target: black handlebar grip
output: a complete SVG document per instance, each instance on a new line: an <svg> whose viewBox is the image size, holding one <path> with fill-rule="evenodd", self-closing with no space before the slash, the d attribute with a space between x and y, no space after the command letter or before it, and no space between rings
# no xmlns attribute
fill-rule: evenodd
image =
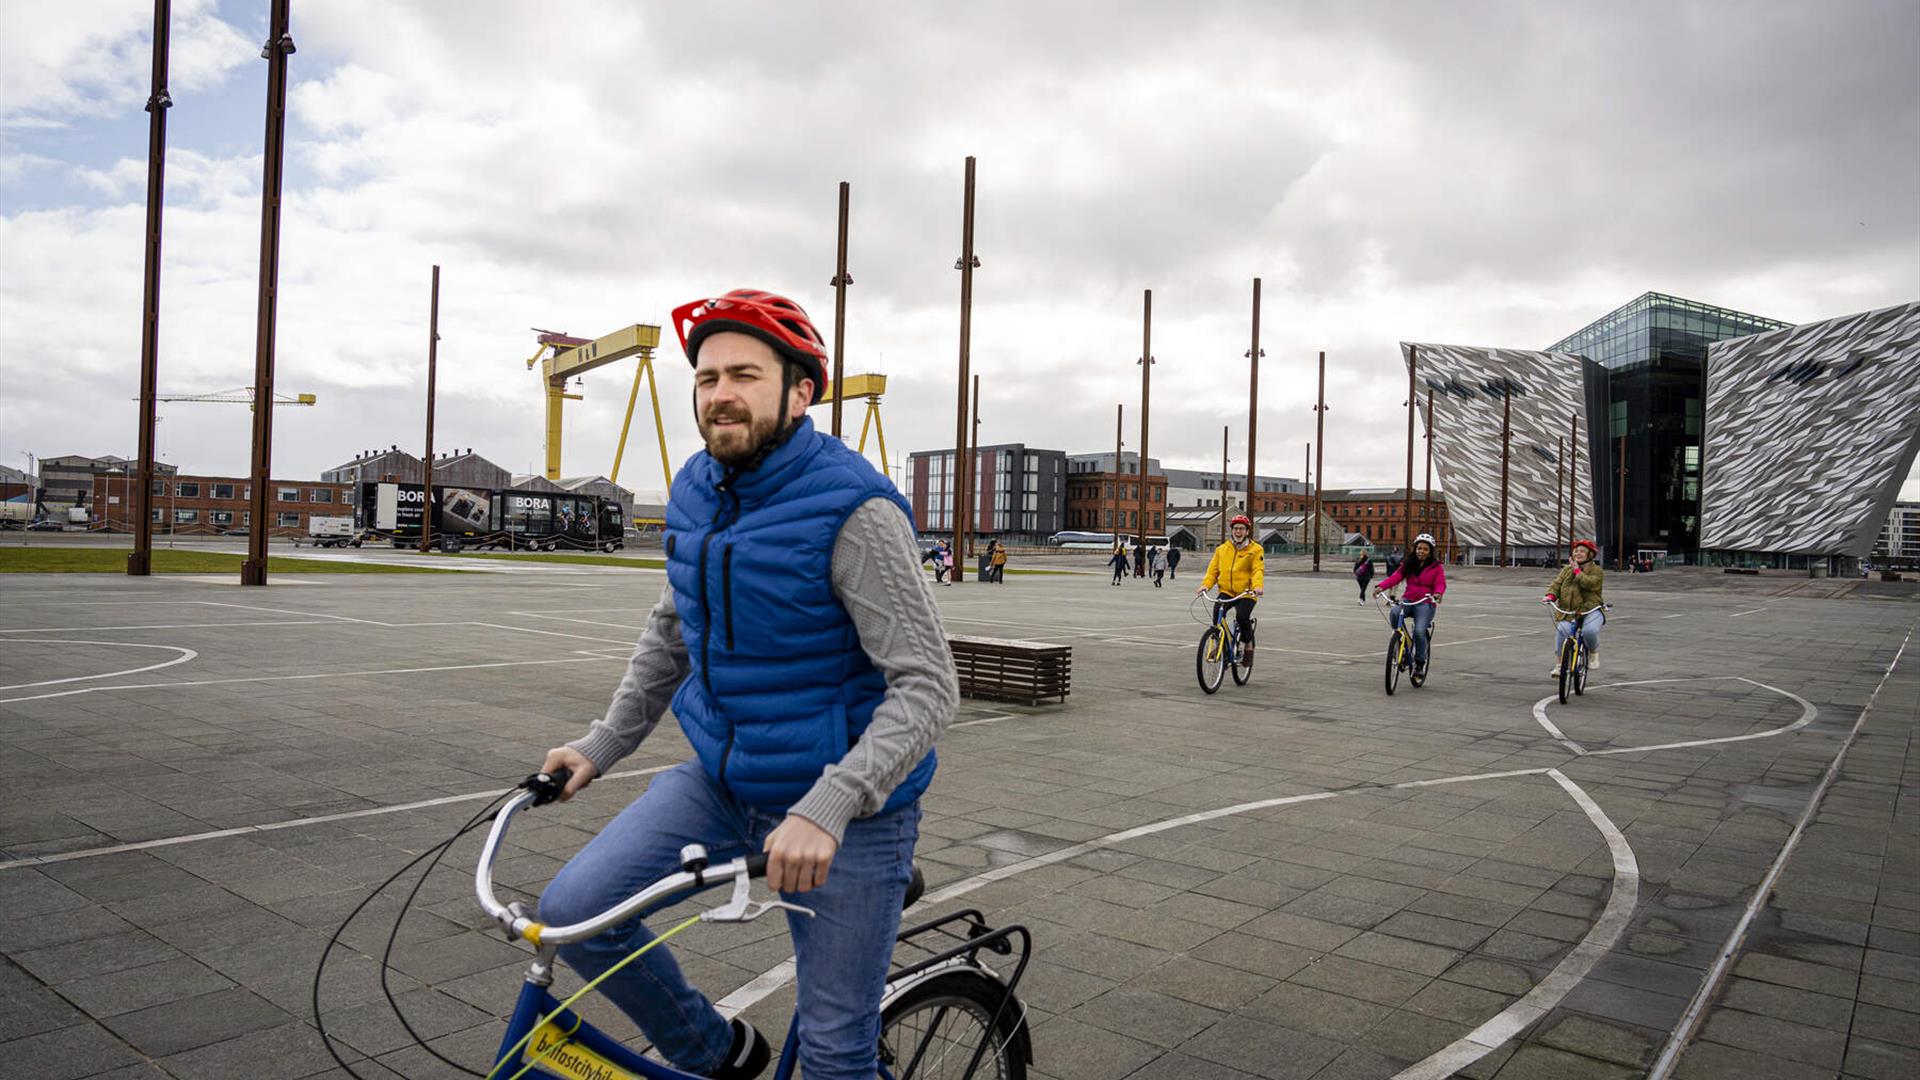
<svg viewBox="0 0 1920 1080"><path fill-rule="evenodd" d="M572 775L571 770L562 766L550 773L537 773L528 777L521 785L534 794L533 807L543 806L557 800L563 792Z"/></svg>
<svg viewBox="0 0 1920 1080"><path fill-rule="evenodd" d="M747 855L746 862L747 873L749 878L765 878L768 862L768 855L763 852Z"/></svg>

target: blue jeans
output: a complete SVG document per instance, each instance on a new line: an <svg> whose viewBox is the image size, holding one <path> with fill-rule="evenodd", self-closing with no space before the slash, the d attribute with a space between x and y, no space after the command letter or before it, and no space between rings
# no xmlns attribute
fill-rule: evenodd
<svg viewBox="0 0 1920 1080"><path fill-rule="evenodd" d="M816 917L787 914L797 965L797 1017L801 1071L812 1080L842 1077L869 1080L877 1073L878 1010L909 879L920 814L918 804L849 823L825 885L804 894L782 893L783 899L815 910ZM680 867L679 850L688 843L704 843L714 864L756 851L784 817L742 804L692 761L656 776L646 790L564 866L540 899L540 918L557 926L590 918ZM666 946L653 949L599 986L599 991L624 1011L672 1064L683 1070L706 1074L722 1065L731 1045L731 1029L705 995L688 984ZM560 958L584 977L593 978L654 937L642 921L656 906L597 938L558 949Z"/></svg>
<svg viewBox="0 0 1920 1080"><path fill-rule="evenodd" d="M1590 654L1596 651L1599 633L1605 621L1604 612L1597 608L1587 613L1581 628L1581 635L1584 648ZM1557 631L1555 653L1556 658L1561 656L1568 638L1573 634L1574 624L1570 619L1557 622Z"/></svg>
<svg viewBox="0 0 1920 1080"><path fill-rule="evenodd" d="M1423 602L1408 604L1403 603L1394 605L1391 614L1391 625L1399 629L1409 610L1414 624L1412 632L1415 664L1422 665L1428 663L1429 638L1436 609L1432 603Z"/></svg>

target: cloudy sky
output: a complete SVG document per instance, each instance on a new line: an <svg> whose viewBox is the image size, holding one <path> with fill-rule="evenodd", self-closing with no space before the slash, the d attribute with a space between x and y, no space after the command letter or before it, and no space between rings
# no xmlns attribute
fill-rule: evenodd
<svg viewBox="0 0 1920 1080"><path fill-rule="evenodd" d="M1540 348L1649 288L1797 322L1920 298L1920 6L1908 2L1734 3L785 4L294 0L277 386L319 395L320 406L277 413L275 475L310 477L368 447L421 444L430 264L443 265L438 439L525 472L543 453L540 380L525 368L536 325L591 337L634 322L664 323L674 304L746 283L790 293L830 331L837 182L853 184L847 367L891 376L884 412L892 453L952 444L963 158L979 158L973 366L983 377L982 438L1085 452L1111 447L1116 402L1137 445L1141 290L1154 289L1153 453L1172 466L1217 467L1222 424L1243 467L1251 278L1265 278L1260 471L1300 475L1317 350L1329 354L1329 484L1393 483L1402 468L1400 339ZM151 15L148 0L0 1L0 460L19 468L32 453L134 453ZM166 394L234 388L252 382L267 0L175 0L160 381ZM245 472L250 418L235 405L163 405L162 457L198 473ZM568 403L567 474L608 471L633 367L626 363L586 377L585 402ZM658 364L674 462L696 448L685 361L669 347ZM661 485L651 431L638 420L622 478L644 489Z"/></svg>

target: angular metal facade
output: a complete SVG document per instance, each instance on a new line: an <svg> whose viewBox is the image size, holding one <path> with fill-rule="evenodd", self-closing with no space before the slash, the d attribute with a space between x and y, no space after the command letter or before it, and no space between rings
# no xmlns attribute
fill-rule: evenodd
<svg viewBox="0 0 1920 1080"><path fill-rule="evenodd" d="M1920 301L1720 342L1709 346L1700 547L1706 550L1867 557L1920 447Z"/></svg>
<svg viewBox="0 0 1920 1080"><path fill-rule="evenodd" d="M1502 391L1511 388L1507 539L1508 547L1547 547L1566 540L1564 493L1568 483L1560 441L1573 432L1580 444L1574 531L1579 536L1593 535L1595 498L1589 418L1594 390L1604 395L1604 370L1578 355L1529 350L1402 343L1403 359L1414 363L1424 410L1427 388L1434 389L1433 459L1457 536L1463 545L1490 549L1500 543Z"/></svg>

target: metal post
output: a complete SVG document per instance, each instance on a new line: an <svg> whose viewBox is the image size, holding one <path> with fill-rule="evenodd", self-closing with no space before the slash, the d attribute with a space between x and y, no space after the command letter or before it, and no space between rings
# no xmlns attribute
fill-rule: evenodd
<svg viewBox="0 0 1920 1080"><path fill-rule="evenodd" d="M1325 353L1321 350L1318 361L1318 386L1316 411L1316 438L1313 444L1316 456L1313 472L1315 479L1312 489L1314 497L1314 539L1313 568L1316 573L1320 570L1321 559L1324 476L1324 419L1327 408L1325 401Z"/></svg>
<svg viewBox="0 0 1920 1080"><path fill-rule="evenodd" d="M1433 519L1432 492L1433 424L1434 418L1434 392L1430 387L1427 402L1427 407L1425 419L1425 445L1426 449L1425 482L1423 493L1422 518L1422 532L1433 532L1435 525ZM1438 544L1436 536L1434 557L1439 558Z"/></svg>
<svg viewBox="0 0 1920 1080"><path fill-rule="evenodd" d="M837 438L842 435L842 402L844 383L844 331L846 304L846 286L852 283L847 267L848 232L850 199L850 183L842 180L839 185L839 206L836 275L831 283L835 288L835 324L832 380L831 433Z"/></svg>
<svg viewBox="0 0 1920 1080"><path fill-rule="evenodd" d="M1407 463L1403 505L1402 538L1404 554L1411 554L1411 529L1413 524L1412 505L1412 493L1414 473L1414 441L1415 417L1417 410L1417 389L1415 380L1417 365L1417 346L1410 346L1408 357L1409 396L1407 402Z"/></svg>
<svg viewBox="0 0 1920 1080"><path fill-rule="evenodd" d="M155 467L155 419L157 407L157 351L166 133L166 113L172 104L168 89L168 71L170 50L170 0L156 0L150 95L146 108L150 116L145 259L138 436L138 494L133 497L135 515L133 549L128 558L127 573L133 577L151 574L151 490Z"/></svg>
<svg viewBox="0 0 1920 1080"><path fill-rule="evenodd" d="M953 494L954 522L954 566L950 581L964 581L964 554L966 549L967 481L971 463L967 460L968 434L968 384L970 372L970 323L972 272L978 262L973 253L975 178L975 158L970 155L965 160L962 251L954 266L962 273L961 286L959 347L959 382L956 424L954 489Z"/></svg>
<svg viewBox="0 0 1920 1080"><path fill-rule="evenodd" d="M979 464L979 399L980 377L976 372L972 377L972 401L970 430L969 473L973 486L977 488L979 484L976 474ZM973 496L978 494L977 490L970 494L969 503L970 519L968 532L969 542L967 554L970 558L973 554L974 529L978 526L978 510L973 504ZM989 515L991 515L991 503L989 503Z"/></svg>
<svg viewBox="0 0 1920 1080"><path fill-rule="evenodd" d="M1577 504L1579 448L1578 441L1578 411L1571 413L1570 425L1572 433L1568 440L1570 451L1569 484L1567 511L1567 533L1569 547L1577 538ZM1565 555L1570 557L1570 552Z"/></svg>
<svg viewBox="0 0 1920 1080"><path fill-rule="evenodd" d="M1259 402L1259 364L1263 353L1260 347L1261 279L1256 277L1253 281L1252 316L1252 340L1247 355L1249 359L1250 377L1247 478L1247 512L1251 517L1255 512L1256 504L1254 498L1257 487L1256 467L1257 425Z"/></svg>
<svg viewBox="0 0 1920 1080"><path fill-rule="evenodd" d="M1147 509L1149 484L1148 469L1150 407L1150 372L1154 362L1151 352L1151 289L1143 290L1143 342L1139 364L1142 368L1142 409L1139 459L1138 526L1135 565L1135 577L1145 577L1145 543L1148 525Z"/></svg>
<svg viewBox="0 0 1920 1080"><path fill-rule="evenodd" d="M1617 540L1616 569L1625 570L1626 553L1624 539L1625 532L1624 509L1624 480L1626 468L1625 451L1626 437L1624 431L1618 438L1618 462L1616 486L1617 492Z"/></svg>
<svg viewBox="0 0 1920 1080"><path fill-rule="evenodd" d="M1221 515L1222 533L1222 543L1226 543L1229 533L1227 525L1231 507L1228 492L1229 477L1228 473L1229 463L1229 426L1223 425L1221 485L1222 497L1222 511Z"/></svg>
<svg viewBox="0 0 1920 1080"><path fill-rule="evenodd" d="M433 485L435 396L437 364L437 326L440 268L436 263L432 268L432 283L430 307L430 328L427 385L425 467L423 479L422 526L419 549L423 554L430 550L435 511L432 489Z"/></svg>
<svg viewBox="0 0 1920 1080"><path fill-rule="evenodd" d="M1561 535L1567 493L1565 485L1559 482L1561 473L1566 472L1567 450L1567 441L1564 436L1559 438L1559 454L1556 459L1558 467L1556 475L1555 558L1556 562L1567 549L1567 540Z"/></svg>
<svg viewBox="0 0 1920 1080"><path fill-rule="evenodd" d="M1503 404L1501 462L1500 537L1496 566L1509 566L1508 547L1509 472L1511 384L1503 381L1501 388Z"/></svg>
<svg viewBox="0 0 1920 1080"><path fill-rule="evenodd" d="M1122 461L1124 404L1117 404L1116 421L1115 464L1114 474L1116 478L1112 500L1112 511L1113 517L1111 534L1117 544L1122 533L1123 523L1123 513L1121 509L1123 496L1124 469ZM1102 499L1103 505L1108 500Z"/></svg>
<svg viewBox="0 0 1920 1080"><path fill-rule="evenodd" d="M265 123L265 141L253 424L251 521L248 532L249 554L242 566L242 585L267 585L268 536L272 525L268 516L271 461L271 447L280 224L288 56L296 50L289 30L290 0L273 0L269 37L261 54L269 61L268 93Z"/></svg>

